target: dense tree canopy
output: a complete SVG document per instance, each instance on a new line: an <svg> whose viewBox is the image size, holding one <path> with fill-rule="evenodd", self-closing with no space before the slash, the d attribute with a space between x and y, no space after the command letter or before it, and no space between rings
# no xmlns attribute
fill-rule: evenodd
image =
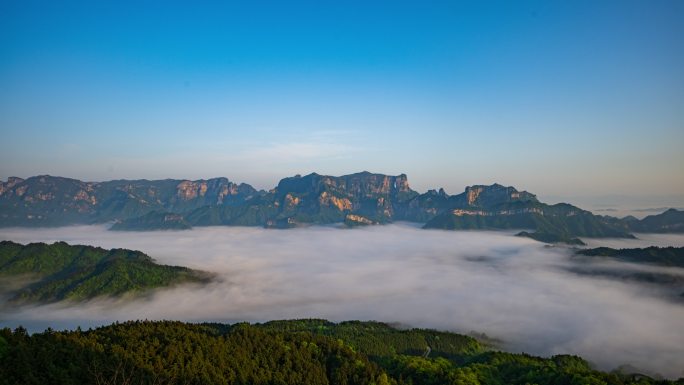
<svg viewBox="0 0 684 385"><path fill-rule="evenodd" d="M120 249L107 250L97 247L81 245L70 245L64 242L56 242L52 244L34 243L23 245L9 241L0 241L0 278L19 277L23 278L27 284L20 287L10 294L12 302L52 302L62 300L85 300L100 296L117 296L136 293L155 288L190 282L199 283L209 282L210 274L182 267L157 264L151 257L139 251Z"/></svg>
<svg viewBox="0 0 684 385"><path fill-rule="evenodd" d="M544 358L493 351L473 338L457 334L417 329L399 330L382 323L353 321L336 324L321 320L272 321L263 325L235 324L191 324L169 321L140 321L121 323L86 331L81 330L58 332L51 330L30 335L22 328L0 330L0 384L332 384L521 384L616 384L684 384L684 378L676 382L655 380L646 376L598 372L580 357L564 355Z"/></svg>

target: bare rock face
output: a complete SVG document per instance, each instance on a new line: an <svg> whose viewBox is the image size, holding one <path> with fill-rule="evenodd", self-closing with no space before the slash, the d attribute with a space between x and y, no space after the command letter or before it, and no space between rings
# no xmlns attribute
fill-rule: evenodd
<svg viewBox="0 0 684 385"><path fill-rule="evenodd" d="M18 184L25 181L24 180L24 179L16 177L9 177L7 181L8 182L0 182L0 196L2 196L5 192L10 190L13 187Z"/></svg>
<svg viewBox="0 0 684 385"><path fill-rule="evenodd" d="M283 210L284 215L294 215L299 219L306 222L323 223L342 222L347 214L353 214L368 218L373 221L387 222L394 219L397 211L404 212L400 205L404 205L412 198L419 194L410 189L406 175L392 176L362 172L338 177L313 173L305 176L298 175L293 177L282 179L273 191L275 206Z"/></svg>
<svg viewBox="0 0 684 385"><path fill-rule="evenodd" d="M475 205L476 202L479 196L483 189L484 188L480 186L476 186L474 187L467 187L466 190L466 194L468 205Z"/></svg>
<svg viewBox="0 0 684 385"><path fill-rule="evenodd" d="M181 199L186 201L194 199L198 196L203 196L206 194L207 186L205 181L195 182L186 180L179 183L177 187L177 191L176 195Z"/></svg>
<svg viewBox="0 0 684 385"><path fill-rule="evenodd" d="M23 197L26 192L27 191L29 186L27 185L21 185L23 186L19 186L15 191L16 196L21 197Z"/></svg>
<svg viewBox="0 0 684 385"><path fill-rule="evenodd" d="M371 220L365 217L359 215L351 214L347 214L344 221L345 225L350 226L348 227L362 226L375 225L379 224L379 222Z"/></svg>
<svg viewBox="0 0 684 385"><path fill-rule="evenodd" d="M395 177L394 188L397 192L409 192L413 191L410 188L406 174L400 174L399 176Z"/></svg>
<svg viewBox="0 0 684 385"><path fill-rule="evenodd" d="M334 196L330 194L326 191L325 191L320 194L319 198L319 202L321 206L335 207L337 210L341 211L352 210L352 205L351 201L347 198L339 198Z"/></svg>
<svg viewBox="0 0 684 385"><path fill-rule="evenodd" d="M78 201L83 201L91 204L94 205L97 203L97 199L94 195L90 195L86 190L79 190L73 198L73 200Z"/></svg>
<svg viewBox="0 0 684 385"><path fill-rule="evenodd" d="M206 205L220 205L230 203L236 199L245 198L249 196L254 195L257 191L249 185L243 184L238 185L225 178L214 178L206 180L199 180L195 181L185 180L179 182L176 187L175 201L170 201L175 206L180 206L189 205L194 207Z"/></svg>
<svg viewBox="0 0 684 385"><path fill-rule="evenodd" d="M494 184L489 186L482 185L468 186L465 190L465 200L468 206L486 207L502 203L506 203L516 201L528 201L537 202L537 199L535 195L524 191L521 192L512 187L506 187L498 184Z"/></svg>
<svg viewBox="0 0 684 385"><path fill-rule="evenodd" d="M285 199L285 203L287 208L293 208L299 205L301 201L300 197L296 197L291 194L286 194Z"/></svg>

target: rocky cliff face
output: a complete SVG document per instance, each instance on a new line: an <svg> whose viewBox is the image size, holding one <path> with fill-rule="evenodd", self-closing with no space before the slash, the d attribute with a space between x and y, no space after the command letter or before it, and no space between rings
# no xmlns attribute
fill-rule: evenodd
<svg viewBox="0 0 684 385"><path fill-rule="evenodd" d="M366 172L336 177L313 173L305 176L298 176L282 179L273 191L276 206L281 207L280 217L293 217L300 222L326 223L343 221L346 215L350 213L358 214L370 218L374 221L386 222L394 219L397 209L401 210L401 205L419 194L410 189L406 175L391 176Z"/></svg>
<svg viewBox="0 0 684 385"><path fill-rule="evenodd" d="M497 204L519 201L528 202L538 202L538 201L535 195L524 191L521 192L512 187L506 187L498 184L494 184L489 186L483 185L467 186L464 195L466 206L483 207L490 207Z"/></svg>
<svg viewBox="0 0 684 385"><path fill-rule="evenodd" d="M1 196L6 192L12 189L12 187L13 187L19 183L24 182L24 179L16 177L9 177L7 181L8 182L0 182L0 196Z"/></svg>
<svg viewBox="0 0 684 385"><path fill-rule="evenodd" d="M347 214L345 217L344 222L348 227L365 226L380 224L378 222L374 221L371 220L362 216L357 215L353 214Z"/></svg>
<svg viewBox="0 0 684 385"><path fill-rule="evenodd" d="M67 178L58 178L45 175L29 178L25 180L20 178L9 178L7 182L0 184L0 225L47 225L60 224L65 220L67 224L81 217L93 215L98 200L94 192L97 184L84 182Z"/></svg>
<svg viewBox="0 0 684 385"><path fill-rule="evenodd" d="M180 202L199 201L199 206L215 204L217 205L228 204L236 199L246 198L257 193L257 191L249 185L243 184L238 185L225 178L214 178L207 180L200 180L196 181L184 180L176 185L176 198L173 202Z"/></svg>
<svg viewBox="0 0 684 385"><path fill-rule="evenodd" d="M275 190L276 194L284 194L289 193L300 194L313 192L318 193L325 191L336 193L355 198L371 198L379 196L390 196L398 198L403 194L410 196L414 196L418 194L410 189L406 175L390 176L365 172L336 177L334 176L321 175L314 173L304 176L297 176L285 178L281 180Z"/></svg>
<svg viewBox="0 0 684 385"><path fill-rule="evenodd" d="M536 195L523 191L519 191L512 187L507 187L497 184L491 185L482 185L468 186L462 194L449 196L442 188L438 191L434 190L430 190L426 193L418 196L410 201L401 216L402 219L426 222L440 214L455 209L473 210L493 207L501 204L517 202L538 202Z"/></svg>
<svg viewBox="0 0 684 385"><path fill-rule="evenodd" d="M179 213L208 205L239 204L259 193L251 186L243 184L238 185L223 178L196 181L182 180L161 180L157 181L139 180L120 180L104 182L85 182L73 179L45 175L25 179L12 177L6 182L0 184L0 225L32 225L47 226L80 223L94 223L128 219L144 215L153 211Z"/></svg>

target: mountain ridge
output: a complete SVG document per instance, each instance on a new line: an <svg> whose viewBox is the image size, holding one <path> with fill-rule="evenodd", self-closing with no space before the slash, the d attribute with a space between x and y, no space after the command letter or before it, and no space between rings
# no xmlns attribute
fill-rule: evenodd
<svg viewBox="0 0 684 385"><path fill-rule="evenodd" d="M283 178L272 190L258 190L246 183L236 183L224 177L206 179L120 180L97 182L86 182L76 179L42 175L26 178L11 177L5 182L0 182L0 227L15 226L57 226L75 224L114 223L112 230L186 229L195 226L233 225L287 228L310 224L346 223L351 226L406 221L423 223L425 228L440 229L522 229L521 235L547 242L579 243L577 237L632 237L631 232L684 232L684 212L672 209L644 220L596 215L567 203L550 205L539 201L535 194L500 184L467 186L461 194L449 195L442 189L420 193L410 188L406 174L388 175L364 171L347 175L335 176L314 173Z"/></svg>

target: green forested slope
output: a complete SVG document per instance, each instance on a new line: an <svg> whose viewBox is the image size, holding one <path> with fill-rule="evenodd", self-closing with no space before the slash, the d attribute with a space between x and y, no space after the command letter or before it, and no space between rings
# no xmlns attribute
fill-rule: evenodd
<svg viewBox="0 0 684 385"><path fill-rule="evenodd" d="M444 212L426 223L424 228L431 229L465 230L476 229L529 229L535 232L522 232L518 235L530 237L543 242L563 242L575 244L583 244L577 237L608 237L633 238L627 231L589 212L568 204L561 204L549 205L534 201L504 203L486 208L471 207L464 209Z"/></svg>
<svg viewBox="0 0 684 385"><path fill-rule="evenodd" d="M153 259L141 252L123 249L115 249L107 250L97 247L78 245L69 245L63 242L57 242L49 245L44 243L34 243L23 245L3 240L0 244L0 276L5 278L18 277L30 282L12 293L12 302L52 302L66 299L73 300L85 300L100 296L118 296L129 293L135 293L154 288L189 282L205 282L210 278L208 274L183 267L156 264Z"/></svg>
<svg viewBox="0 0 684 385"><path fill-rule="evenodd" d="M353 321L337 324L320 320L273 321L262 325L190 324L168 321L119 323L89 331L56 332L52 330L32 335L21 329L0 329L0 384L313 384L502 384L684 384L684 378L676 382L654 380L642 375L611 374L592 370L586 361L576 356L559 355L549 358L490 351L470 337L428 330L396 330L384 324Z"/></svg>
<svg viewBox="0 0 684 385"><path fill-rule="evenodd" d="M655 233L684 233L684 210L669 209L660 214L647 216L641 220L633 220L627 222L631 230L636 232Z"/></svg>
<svg viewBox="0 0 684 385"><path fill-rule="evenodd" d="M581 250L577 252L579 255L597 257L608 257L621 260L626 262L643 263L666 266L684 267L684 247L660 247L652 246L645 248L616 249L605 247Z"/></svg>
<svg viewBox="0 0 684 385"><path fill-rule="evenodd" d="M183 230L190 229L191 226L182 215L165 212L154 211L139 217L126 219L115 223L111 226L110 230L117 231L147 231L152 229L157 230Z"/></svg>

